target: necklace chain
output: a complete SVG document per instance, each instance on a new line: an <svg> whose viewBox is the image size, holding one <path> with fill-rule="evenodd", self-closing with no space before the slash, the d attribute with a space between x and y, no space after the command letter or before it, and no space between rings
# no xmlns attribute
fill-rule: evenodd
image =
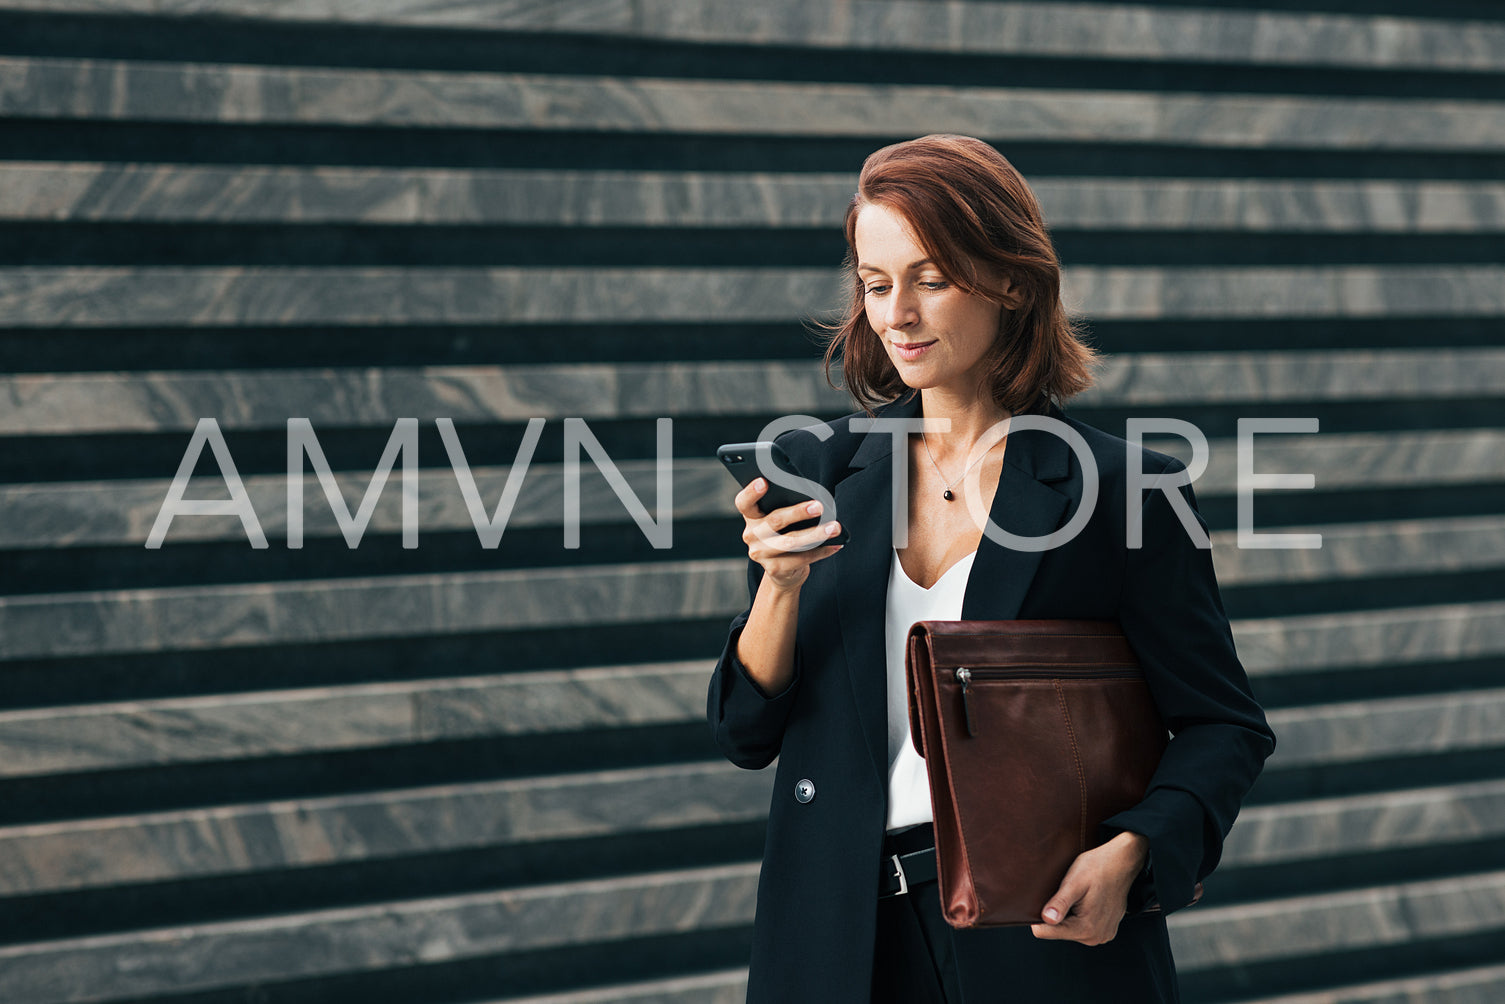
<svg viewBox="0 0 1505 1004"><path fill-rule="evenodd" d="M947 501L953 501L955 497L952 487L953 483L947 480L935 459L928 445L928 440L922 428L922 438L928 455L938 474L947 485L942 497ZM988 450L984 452L982 456L964 471L959 481L965 479L966 475L986 458L992 447L990 446Z"/></svg>

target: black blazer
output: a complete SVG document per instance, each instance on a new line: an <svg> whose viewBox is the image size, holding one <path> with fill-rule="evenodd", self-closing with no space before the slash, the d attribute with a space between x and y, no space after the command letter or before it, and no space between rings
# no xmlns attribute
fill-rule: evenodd
<svg viewBox="0 0 1505 1004"><path fill-rule="evenodd" d="M778 758L758 895L747 1000L752 1004L816 1001L857 1004L868 1000L887 789L885 602L892 551L892 438L887 432L853 433L848 425L860 411L832 423L836 433L823 441L805 429L777 437L798 471L834 492L834 517L849 529L852 540L843 550L814 564L800 595L794 679L781 694L763 695L734 654L751 607L734 618L708 690L708 717L717 745L734 764L759 770ZM1149 837L1154 893L1169 910L1191 902L1194 884L1212 872L1240 804L1274 746L1274 738L1239 663L1208 550L1196 548L1162 490L1148 492L1142 501L1143 548L1126 548L1127 442L1077 421L1043 400L1035 411L1068 423L1089 445L1099 473L1098 500L1089 522L1070 541L1045 551L1010 550L983 535L964 594L962 619L1117 618L1136 653L1172 739L1143 802L1105 823L1105 834L1128 828ZM1114 942L1095 947L1035 939L1027 927L953 931L955 954L969 1000L983 1000L1173 1001L1178 999L1163 915L1125 919ZM1041 537L1067 523L1083 500L1082 467L1066 442L1046 430L1012 431L991 511L993 523L1019 536ZM1142 449L1141 470L1147 475L1185 469L1173 456ZM919 417L919 395L878 408L879 416ZM749 599L761 583L762 567L749 560ZM1179 491L1195 513L1190 485Z"/></svg>

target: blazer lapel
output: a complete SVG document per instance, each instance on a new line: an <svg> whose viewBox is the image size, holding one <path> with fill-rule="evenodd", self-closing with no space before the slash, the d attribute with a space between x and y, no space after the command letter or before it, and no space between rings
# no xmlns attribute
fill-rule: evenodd
<svg viewBox="0 0 1505 1004"><path fill-rule="evenodd" d="M836 517L850 532L852 543L837 558L838 616L861 728L880 779L888 776L885 622L884 607L893 552L892 437L885 431L866 434L849 465L854 470L835 486ZM990 517L997 526L1021 537L1042 537L1062 525L1072 496L1050 486L1070 476L1070 447L1058 437L1040 429L1011 432ZM1007 548L984 534L970 572L960 618L1009 620L1017 617L1044 552ZM876 409L879 416L918 418L921 404L918 395ZM1047 403L1036 411L1061 420L1061 410ZM900 500L901 519L907 512L907 500Z"/></svg>

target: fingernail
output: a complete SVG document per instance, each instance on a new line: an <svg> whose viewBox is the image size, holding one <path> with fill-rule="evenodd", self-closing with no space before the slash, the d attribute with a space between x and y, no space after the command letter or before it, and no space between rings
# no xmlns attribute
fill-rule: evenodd
<svg viewBox="0 0 1505 1004"><path fill-rule="evenodd" d="M1055 922L1059 920L1059 912L1053 908L1046 908L1043 913L1044 918L1051 922Z"/></svg>
<svg viewBox="0 0 1505 1004"><path fill-rule="evenodd" d="M825 528L825 534L828 536L833 536L837 533L839 528L837 523L834 522L826 524Z"/></svg>
<svg viewBox="0 0 1505 1004"><path fill-rule="evenodd" d="M767 485L766 480L759 478L754 484L754 488L756 492L760 493L764 491Z"/></svg>
<svg viewBox="0 0 1505 1004"><path fill-rule="evenodd" d="M819 501L812 501L807 506L807 512L814 514L820 514L822 507Z"/></svg>

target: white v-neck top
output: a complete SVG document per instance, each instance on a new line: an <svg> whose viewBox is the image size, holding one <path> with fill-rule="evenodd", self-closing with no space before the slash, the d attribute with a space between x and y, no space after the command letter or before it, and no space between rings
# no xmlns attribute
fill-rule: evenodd
<svg viewBox="0 0 1505 1004"><path fill-rule="evenodd" d="M886 830L931 821L933 817L925 762L917 752L911 739L905 668L905 648L909 627L921 620L960 620L964 595L976 550L954 563L929 590L912 581L903 568L897 551L893 549L886 603L886 629L889 781L889 791Z"/></svg>

